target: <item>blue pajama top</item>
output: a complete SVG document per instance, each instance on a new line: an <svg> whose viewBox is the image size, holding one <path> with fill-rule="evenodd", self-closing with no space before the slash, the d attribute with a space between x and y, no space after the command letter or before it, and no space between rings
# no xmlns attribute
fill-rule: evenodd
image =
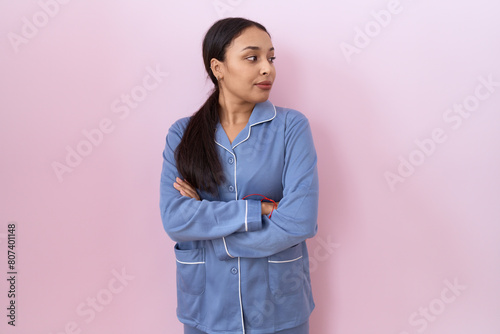
<svg viewBox="0 0 500 334"><path fill-rule="evenodd" d="M312 295L306 239L316 235L319 190L316 153L308 120L300 111L274 106L269 100L255 105L247 124L231 144L219 121L215 134L216 147L227 182L218 187L219 198L197 189L201 201L181 195L173 186L176 177L182 178L177 169L174 154L191 117L178 119L168 130L163 157L160 192L160 208L164 229L175 244L177 295L177 317L183 323L209 333L231 333L264 334L295 327L307 321L315 305ZM273 211L270 218L262 214L260 196L244 197L256 193L280 202L278 208Z"/></svg>

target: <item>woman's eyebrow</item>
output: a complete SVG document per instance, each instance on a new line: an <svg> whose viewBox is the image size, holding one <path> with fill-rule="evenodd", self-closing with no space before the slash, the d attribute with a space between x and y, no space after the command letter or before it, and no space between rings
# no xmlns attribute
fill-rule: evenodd
<svg viewBox="0 0 500 334"><path fill-rule="evenodd" d="M260 47L256 46L248 46L246 47L240 51L242 52L248 49L253 50L260 50ZM274 47L272 47L268 50L270 51L274 51L275 50Z"/></svg>

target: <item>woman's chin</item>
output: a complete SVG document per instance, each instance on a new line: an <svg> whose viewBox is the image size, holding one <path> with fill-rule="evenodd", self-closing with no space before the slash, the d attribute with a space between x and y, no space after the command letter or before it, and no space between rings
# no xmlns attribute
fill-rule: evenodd
<svg viewBox="0 0 500 334"><path fill-rule="evenodd" d="M269 95L270 95L268 91L267 93L261 94L259 94L259 95L255 97L254 102L255 103L261 103L267 101L269 99Z"/></svg>

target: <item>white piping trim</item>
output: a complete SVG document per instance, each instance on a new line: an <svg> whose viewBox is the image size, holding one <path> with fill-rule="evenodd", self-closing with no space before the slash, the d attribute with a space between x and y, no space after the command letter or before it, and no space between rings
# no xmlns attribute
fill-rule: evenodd
<svg viewBox="0 0 500 334"><path fill-rule="evenodd" d="M216 144L217 144L223 148L230 153L234 155L234 154L221 144L219 143L215 140L214 140Z"/></svg>
<svg viewBox="0 0 500 334"><path fill-rule="evenodd" d="M285 263L292 262L298 260L304 256L300 256L296 258L291 260L275 261L277 260L268 260L269 263Z"/></svg>
<svg viewBox="0 0 500 334"><path fill-rule="evenodd" d="M178 263L191 265L192 264L205 264L204 260L203 262L186 262L180 261L176 259L176 260Z"/></svg>
<svg viewBox="0 0 500 334"><path fill-rule="evenodd" d="M225 237L222 237L224 245L226 252L229 257L233 258L235 257L231 255L228 251L227 245L226 242Z"/></svg>
<svg viewBox="0 0 500 334"><path fill-rule="evenodd" d="M245 231L248 232L247 218L248 210L248 201L245 201L246 210L245 211Z"/></svg>
<svg viewBox="0 0 500 334"><path fill-rule="evenodd" d="M273 117L272 117L269 119L258 122L250 125L249 127L249 131L247 137L237 144L232 147L232 149L233 149L240 144L245 141L250 137L251 129L252 126L266 122L271 120L275 118L277 113L276 109L274 105L275 104L272 104L275 112Z"/></svg>
<svg viewBox="0 0 500 334"><path fill-rule="evenodd" d="M243 313L242 305L241 286L241 272L240 261L240 257L238 257L238 262L239 286L239 293L240 309L242 324L242 326L243 334L245 334L245 329Z"/></svg>
<svg viewBox="0 0 500 334"><path fill-rule="evenodd" d="M238 200L238 196L237 179L237 169L236 171L237 163L236 156L232 152L234 159L234 177L235 195L235 199Z"/></svg>

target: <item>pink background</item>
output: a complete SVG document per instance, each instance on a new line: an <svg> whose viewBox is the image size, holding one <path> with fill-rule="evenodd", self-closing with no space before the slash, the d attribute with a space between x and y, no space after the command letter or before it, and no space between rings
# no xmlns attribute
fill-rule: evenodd
<svg viewBox="0 0 500 334"><path fill-rule="evenodd" d="M270 98L274 104L300 110L310 119L318 155L320 179L320 216L318 237L309 241L316 308L311 319L311 333L360 334L468 333L500 334L500 128L500 3L493 1L369 1L213 0L199 1L68 1L37 1L0 1L0 113L1 193L0 230L0 333L182 333L175 315L176 302L174 245L163 229L159 213L159 180L165 135L172 122L195 111L204 100L211 85L204 72L201 56L201 41L207 28L222 16L243 16L263 23L270 31L276 51L277 79ZM17 327L7 326L7 223L17 224ZM163 73L149 91L142 88L144 78L156 68ZM69 148L86 154L70 168L65 161ZM133 94L137 104L127 112L121 96ZM396 176L399 164L402 175L392 188L386 180L386 172ZM452 110L461 104L473 111L462 116ZM59 179L53 167L54 163L68 166ZM91 147L83 132L95 134ZM101 135L95 130L103 121L106 132ZM341 49L357 47L356 52L346 55ZM127 278L119 282L115 278L123 270ZM90 306L95 298L97 312Z"/></svg>

